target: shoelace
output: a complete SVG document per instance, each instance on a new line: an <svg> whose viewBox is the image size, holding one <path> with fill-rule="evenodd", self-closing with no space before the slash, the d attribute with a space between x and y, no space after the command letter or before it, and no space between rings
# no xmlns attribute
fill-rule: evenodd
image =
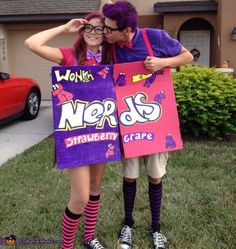
<svg viewBox="0 0 236 249"><path fill-rule="evenodd" d="M99 242L97 239L93 239L95 240L89 241L89 245L92 246L93 246L94 249L105 249Z"/></svg>
<svg viewBox="0 0 236 249"><path fill-rule="evenodd" d="M166 238L163 234L156 232L153 234L154 242L154 244L159 248L165 248L165 245L167 242Z"/></svg>
<svg viewBox="0 0 236 249"><path fill-rule="evenodd" d="M121 231L121 235L120 237L122 241L127 241L125 242L131 243L131 233L132 229L128 226L124 226Z"/></svg>

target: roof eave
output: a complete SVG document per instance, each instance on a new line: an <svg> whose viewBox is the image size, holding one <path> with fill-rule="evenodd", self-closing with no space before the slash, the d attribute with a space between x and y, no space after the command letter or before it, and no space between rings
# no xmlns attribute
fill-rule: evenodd
<svg viewBox="0 0 236 249"><path fill-rule="evenodd" d="M215 1L181 1L177 2L163 2L154 4L154 12L157 13L164 13L183 12L202 12L217 11L218 7L217 2Z"/></svg>
<svg viewBox="0 0 236 249"><path fill-rule="evenodd" d="M62 13L64 14L46 14L40 15L42 14L28 15L10 15L0 16L0 23L4 24L21 23L38 23L53 22L57 22L66 21L75 18L79 18L84 17L84 16L89 13L66 13L68 14Z"/></svg>

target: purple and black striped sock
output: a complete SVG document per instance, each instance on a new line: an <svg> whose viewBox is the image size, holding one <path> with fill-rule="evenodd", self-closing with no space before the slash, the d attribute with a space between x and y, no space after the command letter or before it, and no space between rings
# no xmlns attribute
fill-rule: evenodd
<svg viewBox="0 0 236 249"><path fill-rule="evenodd" d="M98 213L99 213L100 201L100 195L96 195L98 196L91 196L89 197L89 201L86 206L85 209L85 225L84 240L87 241L93 240L95 235L96 226Z"/></svg>
<svg viewBox="0 0 236 249"><path fill-rule="evenodd" d="M75 214L71 212L68 208L66 208L63 216L62 225L62 249L73 249L73 244L76 232L81 218L81 214Z"/></svg>
<svg viewBox="0 0 236 249"><path fill-rule="evenodd" d="M134 206L135 199L136 193L136 180L133 182L127 182L124 178L123 181L123 192L124 200L125 218L124 223L129 226L132 227L134 222L133 219L132 215Z"/></svg>
<svg viewBox="0 0 236 249"><path fill-rule="evenodd" d="M149 182L149 198L151 211L152 221L152 228L154 231L160 231L160 215L162 196L162 182L161 182L158 184L153 184Z"/></svg>

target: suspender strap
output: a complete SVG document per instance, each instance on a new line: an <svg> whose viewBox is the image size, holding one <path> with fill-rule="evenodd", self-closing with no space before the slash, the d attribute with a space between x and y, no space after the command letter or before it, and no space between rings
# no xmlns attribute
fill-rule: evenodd
<svg viewBox="0 0 236 249"><path fill-rule="evenodd" d="M145 44L147 48L148 52L150 56L154 56L153 49L152 51L151 45L147 36L147 34L145 29L146 28L142 29L141 30Z"/></svg>
<svg viewBox="0 0 236 249"><path fill-rule="evenodd" d="M116 47L114 43L112 45L112 51L114 63L115 64L119 63L117 62L117 58Z"/></svg>

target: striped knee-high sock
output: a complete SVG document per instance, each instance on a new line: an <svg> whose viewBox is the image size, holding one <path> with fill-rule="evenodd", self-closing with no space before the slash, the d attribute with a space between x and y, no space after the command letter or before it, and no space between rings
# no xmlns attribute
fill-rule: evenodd
<svg viewBox="0 0 236 249"><path fill-rule="evenodd" d="M68 208L66 208L63 216L62 223L62 249L73 249L73 244L76 232L81 218L81 214L75 214L71 212Z"/></svg>
<svg viewBox="0 0 236 249"><path fill-rule="evenodd" d="M84 239L85 241L89 241L94 239L96 227L98 212L99 214L100 200L100 195L95 196L91 196L90 194L89 201L85 208L85 224Z"/></svg>
<svg viewBox="0 0 236 249"><path fill-rule="evenodd" d="M160 230L160 215L162 196L162 182L161 182L158 184L153 184L149 182L149 197L151 210L152 222L152 229L159 232Z"/></svg>
<svg viewBox="0 0 236 249"><path fill-rule="evenodd" d="M136 180L133 182L127 182L124 178L123 180L123 192L124 200L125 218L124 223L129 226L132 227L134 222L133 219L133 210L135 201L136 191Z"/></svg>

